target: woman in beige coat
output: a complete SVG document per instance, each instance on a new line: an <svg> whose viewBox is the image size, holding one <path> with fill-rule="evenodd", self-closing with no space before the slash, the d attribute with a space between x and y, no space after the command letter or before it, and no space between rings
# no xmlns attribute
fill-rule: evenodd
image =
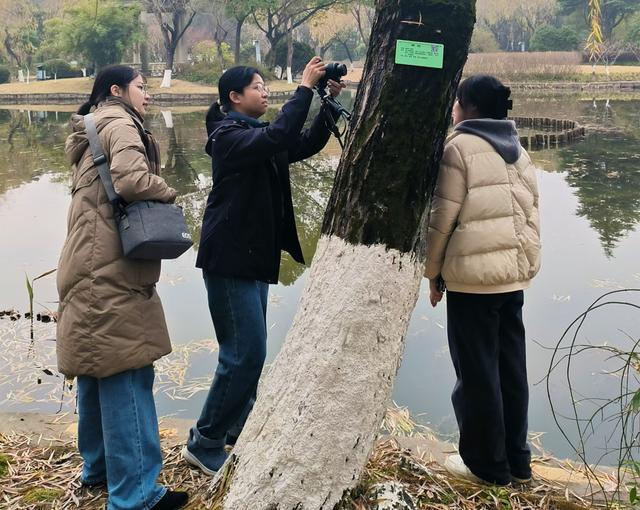
<svg viewBox="0 0 640 510"><path fill-rule="evenodd" d="M493 77L479 75L470 77L460 85L453 111L454 130L447 140L436 186L427 235L427 259L425 275L430 281L430 299L433 307L442 299L445 284L447 291L447 328L450 351L457 377L452 399L460 433L459 454L448 458L444 466L453 473L476 480L500 485L527 481L531 478L530 451L527 441L528 386L526 371L525 333L522 318L523 292L539 269L540 251L537 178L535 170L527 153L520 145L514 122L505 119L511 105L510 90Z"/></svg>
<svg viewBox="0 0 640 510"><path fill-rule="evenodd" d="M93 161L83 117L95 106L94 115L98 136L109 162L115 190L126 203L140 200L173 201L177 194L160 176L160 161L157 143L143 127L143 118L149 99L142 75L128 66L111 66L102 70L96 78L90 98L71 119L73 134L67 139L65 150L72 166L71 203L68 216L68 232L58 266L59 318L57 326L57 348L58 368L66 377L77 377L79 423L78 428L78 444L84 463L81 481L83 485L93 486L106 484L109 492L107 510L173 509L183 507L187 500L186 493L170 491L156 483L162 464L157 418L152 390L154 377L153 362L172 351L161 303L155 289L160 273L160 261L124 259L112 208Z"/></svg>

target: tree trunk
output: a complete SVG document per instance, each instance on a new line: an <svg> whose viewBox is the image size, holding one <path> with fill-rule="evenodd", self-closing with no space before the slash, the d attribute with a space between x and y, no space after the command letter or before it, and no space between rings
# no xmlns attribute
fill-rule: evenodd
<svg viewBox="0 0 640 510"><path fill-rule="evenodd" d="M405 333L417 298L424 265L424 227L450 117L451 106L466 57L475 18L475 0L379 0L362 82L358 91L349 132L322 227L322 234L294 322L282 349L260 386L258 401L231 456L214 482L218 495L226 491L223 508L237 510L331 510L346 491L358 483L380 427L403 351ZM445 44L443 70L395 64L396 39Z"/></svg>
<svg viewBox="0 0 640 510"><path fill-rule="evenodd" d="M165 67L166 70L172 70L174 63L174 59L177 46L177 40L173 37L169 36L165 41L166 58Z"/></svg>
<svg viewBox="0 0 640 510"><path fill-rule="evenodd" d="M336 39L343 47L345 51L350 62L351 63L353 63L353 60L351 52L349 48L346 40L342 40L337 38Z"/></svg>
<svg viewBox="0 0 640 510"><path fill-rule="evenodd" d="M5 32L4 45L7 52L11 58L15 60L17 67L22 67L22 62L20 58L13 49L12 43L12 39L10 34L8 28L5 28Z"/></svg>
<svg viewBox="0 0 640 510"><path fill-rule="evenodd" d="M234 62L237 66L240 62L241 40L242 27L246 17L245 17L240 20L236 19L235 41L234 48Z"/></svg>
<svg viewBox="0 0 640 510"><path fill-rule="evenodd" d="M276 66L276 47L282 38L286 35L278 33L272 36L267 35L267 39L269 43L270 47L269 51L265 58L265 64L272 69Z"/></svg>
<svg viewBox="0 0 640 510"><path fill-rule="evenodd" d="M366 45L368 41L366 36L364 32L361 13L360 9L363 7L360 5L356 5L351 8L351 12L356 22L359 34L364 45Z"/></svg>
<svg viewBox="0 0 640 510"><path fill-rule="evenodd" d="M293 36L292 23L290 19L287 25L287 55L286 64L287 80L289 84L293 83L292 69L293 47Z"/></svg>

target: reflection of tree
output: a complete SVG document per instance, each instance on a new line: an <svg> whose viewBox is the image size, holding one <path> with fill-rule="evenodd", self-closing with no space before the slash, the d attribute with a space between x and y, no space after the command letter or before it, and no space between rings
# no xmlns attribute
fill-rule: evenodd
<svg viewBox="0 0 640 510"><path fill-rule="evenodd" d="M172 181L172 186L181 191L186 191L192 189L194 185L199 179L198 173L191 164L184 150L184 147L178 142L175 127L167 128L168 136L167 159L164 165L164 176Z"/></svg>
<svg viewBox="0 0 640 510"><path fill-rule="evenodd" d="M0 139L7 143L0 143L0 160L4 162L0 169L0 195L8 190L32 181L35 177L47 173L57 174L66 177L68 170L63 149L65 139L68 133L67 122L69 117L69 113L42 112L7 110L0 110Z"/></svg>
<svg viewBox="0 0 640 510"><path fill-rule="evenodd" d="M584 142L559 150L560 167L568 171L567 182L573 187L580 204L577 211L578 215L586 218L597 232L606 256L611 257L616 246L640 221L640 157L635 150L639 140L621 134L609 135L603 133L589 136Z"/></svg>
<svg viewBox="0 0 640 510"><path fill-rule="evenodd" d="M320 234L320 229L324 213L333 182L337 162L319 155L309 160L295 165L291 167L292 194L298 234L306 263L310 264L313 257ZM286 252L282 259L279 280L284 285L292 285L302 274L306 268L292 259Z"/></svg>
<svg viewBox="0 0 640 510"><path fill-rule="evenodd" d="M203 113L186 114L173 117L174 125L168 128L156 124L157 118L153 118L149 123L154 129L162 149L166 148L166 155L163 159L163 176L171 186L177 190L178 194L177 202L182 208L196 247L199 241L202 216L209 186L202 182L198 173L203 171L202 162L206 160L201 156L203 152L204 140L194 135L193 125L197 122L202 122Z"/></svg>

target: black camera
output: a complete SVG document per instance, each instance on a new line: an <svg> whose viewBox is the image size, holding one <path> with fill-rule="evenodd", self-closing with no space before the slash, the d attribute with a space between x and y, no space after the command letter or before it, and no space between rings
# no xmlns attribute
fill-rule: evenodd
<svg viewBox="0 0 640 510"><path fill-rule="evenodd" d="M317 84L317 88L323 89L327 86L329 79L340 83L340 79L347 74L347 66L336 62L332 63L326 64L325 70L325 74L321 80Z"/></svg>
<svg viewBox="0 0 640 510"><path fill-rule="evenodd" d="M351 113L335 98L330 95L326 89L329 80L340 82L341 78L347 74L347 69L346 65L335 62L326 64L325 69L325 74L316 84L315 89L325 107L324 112L326 125L331 132L335 135L339 142L341 147L345 148L340 136L345 134L340 132L336 125L336 122L340 116L344 117L347 121L351 119Z"/></svg>

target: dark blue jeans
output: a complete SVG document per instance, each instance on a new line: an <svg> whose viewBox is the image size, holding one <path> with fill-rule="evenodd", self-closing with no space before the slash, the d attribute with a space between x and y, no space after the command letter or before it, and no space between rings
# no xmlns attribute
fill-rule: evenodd
<svg viewBox="0 0 640 510"><path fill-rule="evenodd" d="M526 363L525 330L522 319L523 291L497 294L472 294L447 291L447 326L450 352L457 378L452 400L460 432L459 451L465 463L475 475L489 482L500 484L510 483L511 476L524 479L531 477L530 458L530 449L527 443L528 411L528 389Z"/></svg>
<svg viewBox="0 0 640 510"><path fill-rule="evenodd" d="M209 307L219 346L218 364L213 381L196 426L192 428L190 441L203 448L217 448L224 445L226 436L237 437L240 433L255 401L257 385L262 371L266 355L266 340L267 336L266 317L268 294L268 284L260 281L237 278L228 278L211 274L204 271L204 280L207 291Z"/></svg>
<svg viewBox="0 0 640 510"><path fill-rule="evenodd" d="M130 370L108 377L99 379L87 376L79 376L77 385L79 418L78 425L78 447L84 462L82 477L83 481L90 484L106 481L108 489L107 510L139 510L152 508L165 494L166 488L156 483L162 467L160 440L153 392L154 368L150 365L139 369Z"/></svg>

